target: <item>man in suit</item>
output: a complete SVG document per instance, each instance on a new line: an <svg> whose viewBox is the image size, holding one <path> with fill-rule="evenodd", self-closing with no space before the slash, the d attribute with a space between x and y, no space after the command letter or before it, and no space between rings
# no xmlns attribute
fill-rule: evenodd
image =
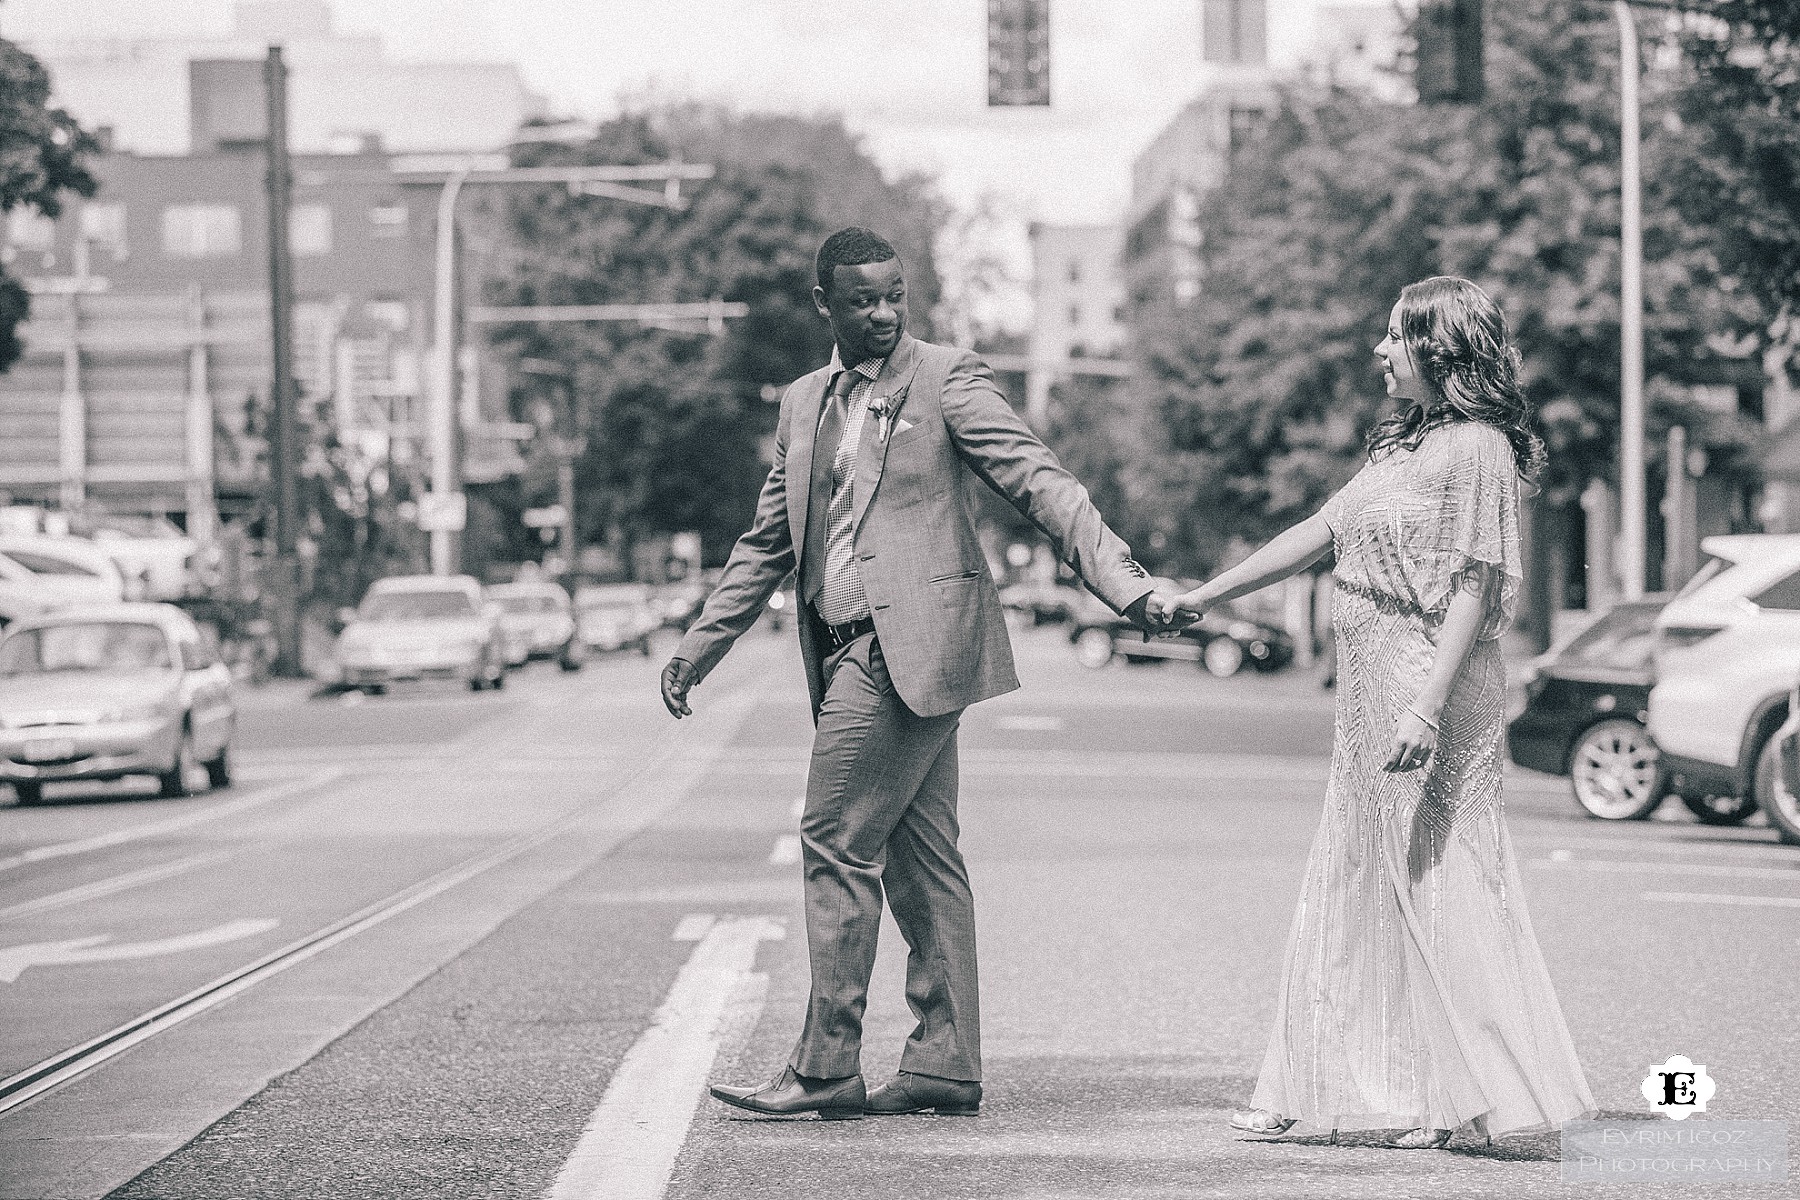
<svg viewBox="0 0 1800 1200"><path fill-rule="evenodd" d="M870 1113L974 1114L982 1096L973 900L957 841L957 728L963 708L1018 687L1004 616L977 537L965 484L971 475L997 492L1037 526L1098 596L1147 631L1161 631L1173 617L1168 601L1097 512L1087 492L1012 410L975 354L910 338L903 267L890 244L864 228L833 233L818 251L813 299L836 339L832 362L789 385L781 402L773 463L751 529L738 540L719 583L662 674L662 699L676 718L690 713L686 697L753 623L790 570L797 572L800 641L816 726L802 825L806 916L812 985L803 1031L785 1070L765 1086L711 1088L716 1099L754 1112L846 1119ZM910 949L905 995L918 1020L894 1079L866 1093L859 1061L862 1018L875 956L883 894Z"/></svg>

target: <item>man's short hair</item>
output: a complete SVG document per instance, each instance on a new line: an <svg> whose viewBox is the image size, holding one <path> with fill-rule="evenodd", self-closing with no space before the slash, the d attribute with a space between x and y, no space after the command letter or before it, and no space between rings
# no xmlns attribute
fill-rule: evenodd
<svg viewBox="0 0 1800 1200"><path fill-rule="evenodd" d="M868 229L860 227L847 227L832 234L824 242L817 253L815 265L818 284L826 293L830 291L835 268L842 265L859 265L894 260L899 256L888 241Z"/></svg>

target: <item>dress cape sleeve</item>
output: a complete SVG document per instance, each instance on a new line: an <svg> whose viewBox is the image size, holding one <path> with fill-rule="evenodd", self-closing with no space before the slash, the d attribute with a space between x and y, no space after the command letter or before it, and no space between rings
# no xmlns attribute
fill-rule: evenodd
<svg viewBox="0 0 1800 1200"><path fill-rule="evenodd" d="M1450 436L1439 439L1446 457L1440 468L1441 493L1434 520L1429 522L1411 560L1415 593L1427 616L1441 618L1452 597L1474 569L1486 576L1486 614L1477 639L1490 641L1505 632L1515 616L1523 580L1519 508L1519 476L1507 437L1490 427L1471 424L1456 428Z"/></svg>

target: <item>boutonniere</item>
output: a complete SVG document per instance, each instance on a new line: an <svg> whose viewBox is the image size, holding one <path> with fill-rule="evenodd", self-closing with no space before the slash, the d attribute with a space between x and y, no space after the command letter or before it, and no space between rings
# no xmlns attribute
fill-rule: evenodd
<svg viewBox="0 0 1800 1200"><path fill-rule="evenodd" d="M906 395L906 389L902 389L898 392L873 398L869 404L869 414L875 417L878 423L877 430L878 442L885 443L889 434L893 419Z"/></svg>

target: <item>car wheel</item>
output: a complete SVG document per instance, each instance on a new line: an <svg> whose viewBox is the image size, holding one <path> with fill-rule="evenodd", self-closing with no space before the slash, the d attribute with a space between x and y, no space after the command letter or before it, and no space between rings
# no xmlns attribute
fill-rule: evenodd
<svg viewBox="0 0 1800 1200"><path fill-rule="evenodd" d="M1083 630L1075 639L1074 650L1077 662L1090 669L1100 669L1109 664L1114 656L1114 640L1110 631L1095 627Z"/></svg>
<svg viewBox="0 0 1800 1200"><path fill-rule="evenodd" d="M471 692L479 692L485 690L487 686L487 681L483 674L478 674L471 677L468 681L468 687Z"/></svg>
<svg viewBox="0 0 1800 1200"><path fill-rule="evenodd" d="M1609 718L1592 725L1580 735L1570 755L1569 774L1575 799L1590 817L1605 820L1636 820L1645 818L1658 807L1663 796L1664 781L1659 752L1645 729L1637 722L1621 718Z"/></svg>
<svg viewBox="0 0 1800 1200"><path fill-rule="evenodd" d="M647 636L639 641L638 648L640 655L644 657L649 657L652 653L652 645L650 640Z"/></svg>
<svg viewBox="0 0 1800 1200"><path fill-rule="evenodd" d="M202 769L194 747L191 731L183 726L174 763L169 771L158 775L159 796L163 798L179 798L193 794L196 790L194 776Z"/></svg>
<svg viewBox="0 0 1800 1200"><path fill-rule="evenodd" d="M505 688L507 676L505 668L501 667L494 675L489 682L488 686L493 690L501 690Z"/></svg>
<svg viewBox="0 0 1800 1200"><path fill-rule="evenodd" d="M1753 787L1749 796L1719 796L1701 797L1683 796L1683 802L1700 822L1711 825L1733 825L1742 823L1758 809Z"/></svg>
<svg viewBox="0 0 1800 1200"><path fill-rule="evenodd" d="M1237 673L1243 665L1246 656L1243 647L1232 637L1216 637L1206 643L1202 651L1202 663L1209 674L1219 678L1227 678Z"/></svg>
<svg viewBox="0 0 1800 1200"><path fill-rule="evenodd" d="M35 782L14 782L13 786L17 803L21 806L27 806L41 804L43 796L42 784Z"/></svg>
<svg viewBox="0 0 1800 1200"><path fill-rule="evenodd" d="M1758 803L1784 843L1800 844L1800 798L1788 789L1782 772L1778 739L1770 738L1758 757L1754 786L1754 790Z"/></svg>
<svg viewBox="0 0 1800 1200"><path fill-rule="evenodd" d="M221 748L219 754L214 758L204 763L210 787L214 789L228 788L232 783L229 745Z"/></svg>

